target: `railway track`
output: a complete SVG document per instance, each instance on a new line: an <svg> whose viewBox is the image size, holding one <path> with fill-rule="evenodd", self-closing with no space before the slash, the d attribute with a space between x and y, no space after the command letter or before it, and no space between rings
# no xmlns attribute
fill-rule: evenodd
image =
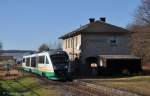
<svg viewBox="0 0 150 96"><path fill-rule="evenodd" d="M81 80L75 80L72 82L67 82L57 81L53 81L41 76L31 73L21 70L17 68L15 68L16 71L17 69L20 75L17 77L31 77L38 78L39 81L42 81L40 82L47 85L51 85L58 86L60 88L65 90L65 92L73 93L73 95L71 94L72 95L67 95L68 96L142 96L135 93L128 92L115 89L110 88L106 88L103 86L95 85L95 83L93 87L93 84L88 83L84 82ZM62 96L66 96L66 95L62 95ZM13 78L16 79L18 78ZM2 69L3 71L3 68Z"/></svg>
<svg viewBox="0 0 150 96"><path fill-rule="evenodd" d="M32 77L37 78L41 81L44 81L44 84L51 85L55 85L60 87L65 90L67 91L65 92L70 92L74 94L71 96L109 96L107 95L103 92L95 88L94 88L87 86L85 85L87 84L83 84L79 82L78 83L75 79L73 82L69 82L55 81L50 80L44 77L42 77L38 75L24 71L20 70L20 69L18 70L18 68L14 68L17 70L21 73L19 74L22 74L22 77Z"/></svg>
<svg viewBox="0 0 150 96"><path fill-rule="evenodd" d="M63 89L73 93L75 96L109 96L107 95L101 91L93 88L91 87L87 87L87 86L82 84L78 82L72 81L74 82L68 82L54 81L49 80L45 78L39 78L48 84L53 85L51 84L61 86L62 89L63 87Z"/></svg>
<svg viewBox="0 0 150 96"><path fill-rule="evenodd" d="M77 96L108 96L106 94L99 90L95 89L91 87L87 87L86 85L82 85L81 83L77 82L71 82L71 84L67 84L63 86L66 86L63 88L66 88L71 91L75 93L76 93Z"/></svg>
<svg viewBox="0 0 150 96"><path fill-rule="evenodd" d="M55 85L60 87L68 92L74 93L73 94L73 96L110 96L105 93L95 88L87 86L86 85L79 82L75 80L72 82L70 82L66 81L68 82L57 81L53 81L48 79L44 77L42 77L38 75L26 72L24 73L28 76L29 76L37 78L43 81L44 81L45 84L50 85Z"/></svg>

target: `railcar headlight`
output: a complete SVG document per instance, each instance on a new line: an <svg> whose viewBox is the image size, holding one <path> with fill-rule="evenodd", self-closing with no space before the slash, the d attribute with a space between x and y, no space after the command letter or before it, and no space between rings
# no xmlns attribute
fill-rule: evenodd
<svg viewBox="0 0 150 96"><path fill-rule="evenodd" d="M55 71L57 69L55 65L54 67L53 67Z"/></svg>
<svg viewBox="0 0 150 96"><path fill-rule="evenodd" d="M66 70L68 67L69 66L65 66Z"/></svg>

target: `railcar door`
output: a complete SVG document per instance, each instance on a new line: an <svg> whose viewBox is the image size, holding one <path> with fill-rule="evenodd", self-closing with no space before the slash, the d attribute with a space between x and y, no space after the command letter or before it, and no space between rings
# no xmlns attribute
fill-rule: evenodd
<svg viewBox="0 0 150 96"><path fill-rule="evenodd" d="M49 56L43 55L41 56L39 56L38 59L38 68L39 70L41 75L50 76L54 75L54 73L52 65L49 58L47 57Z"/></svg>

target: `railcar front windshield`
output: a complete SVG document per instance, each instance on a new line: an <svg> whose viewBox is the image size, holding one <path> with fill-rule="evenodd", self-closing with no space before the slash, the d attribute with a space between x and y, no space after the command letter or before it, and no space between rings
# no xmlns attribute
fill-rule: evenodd
<svg viewBox="0 0 150 96"><path fill-rule="evenodd" d="M53 64L55 65L62 64L67 64L68 62L68 56L67 56L64 54L55 54L50 56Z"/></svg>

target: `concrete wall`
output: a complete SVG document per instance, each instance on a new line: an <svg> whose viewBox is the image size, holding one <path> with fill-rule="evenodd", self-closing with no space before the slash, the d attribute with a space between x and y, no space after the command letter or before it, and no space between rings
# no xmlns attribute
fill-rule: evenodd
<svg viewBox="0 0 150 96"><path fill-rule="evenodd" d="M82 37L82 44L81 48L82 54L82 60L84 63L85 58L90 57L101 55L121 55L130 54L130 35L128 34L83 34ZM115 45L111 43L110 44L110 40L114 40L115 39L116 41L116 45Z"/></svg>

